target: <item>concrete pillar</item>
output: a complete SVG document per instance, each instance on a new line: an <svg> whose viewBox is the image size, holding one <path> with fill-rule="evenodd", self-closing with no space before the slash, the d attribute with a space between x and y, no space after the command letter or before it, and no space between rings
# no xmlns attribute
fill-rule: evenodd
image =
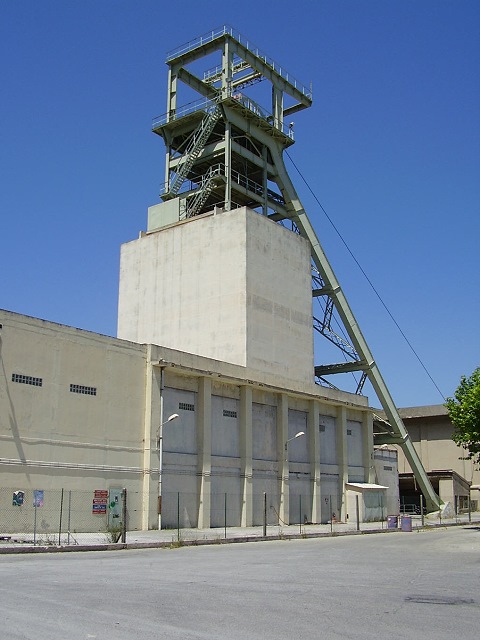
<svg viewBox="0 0 480 640"><path fill-rule="evenodd" d="M243 385L240 389L240 418L239 422L240 434L240 445L241 467L240 471L242 487L242 500L241 527L253 526L253 466L252 457L253 453L252 444L253 440L252 429L252 388Z"/></svg>
<svg viewBox="0 0 480 640"><path fill-rule="evenodd" d="M320 462L320 446L319 417L320 411L318 402L314 400L310 400L309 407L307 429L308 444L310 468L310 474L312 490L312 502L311 517L313 523L321 523L321 485Z"/></svg>
<svg viewBox="0 0 480 640"><path fill-rule="evenodd" d="M211 402L211 378L201 377L198 383L198 411L197 416L198 436L197 451L199 482L199 499L198 528L210 528L211 498L211 421L212 417Z"/></svg>
<svg viewBox="0 0 480 640"><path fill-rule="evenodd" d="M373 416L371 412L364 412L362 420L362 445L364 474L364 481L368 483L375 483L374 451L373 446Z"/></svg>
<svg viewBox="0 0 480 640"><path fill-rule="evenodd" d="M278 394L277 407L277 448L278 474L280 483L279 498L279 512L280 524L289 524L289 468L285 453L285 444L288 439L288 396L285 394Z"/></svg>
<svg viewBox="0 0 480 640"><path fill-rule="evenodd" d="M145 396L144 419L143 454L142 510L142 529L147 530L154 524L157 517L155 508L157 503L155 492L156 486L152 473L152 468L154 466L154 458L151 446L152 444L152 403L153 381L153 368L151 362L151 348L149 344L145 373Z"/></svg>
<svg viewBox="0 0 480 640"><path fill-rule="evenodd" d="M347 442L347 411L345 406L339 406L337 409L336 428L337 444L337 455L339 475L339 503L338 505L340 513L335 512L335 505L332 505L332 511L336 513L337 519L345 519L347 514L346 505L346 493L345 486L348 481L348 465Z"/></svg>

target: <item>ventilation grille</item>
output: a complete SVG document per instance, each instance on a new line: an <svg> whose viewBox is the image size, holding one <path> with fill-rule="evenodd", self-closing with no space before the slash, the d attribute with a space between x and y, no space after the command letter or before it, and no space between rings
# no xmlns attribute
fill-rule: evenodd
<svg viewBox="0 0 480 640"><path fill-rule="evenodd" d="M12 376L12 382L31 385L41 387L43 382L41 378L34 377L21 374L14 373Z"/></svg>
<svg viewBox="0 0 480 640"><path fill-rule="evenodd" d="M70 392L79 394L96 396L97 394L97 389L94 387L85 386L81 385L74 384L70 384Z"/></svg>

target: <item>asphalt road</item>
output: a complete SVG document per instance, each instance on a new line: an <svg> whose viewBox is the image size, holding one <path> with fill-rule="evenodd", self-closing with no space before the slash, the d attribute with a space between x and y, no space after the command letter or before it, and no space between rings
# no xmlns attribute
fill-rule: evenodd
<svg viewBox="0 0 480 640"><path fill-rule="evenodd" d="M0 556L0 640L135 640L140 639L203 640L382 639L398 638L415 640L478 639L480 621L480 527L468 526L408 533L403 532L306 540L141 550Z"/></svg>

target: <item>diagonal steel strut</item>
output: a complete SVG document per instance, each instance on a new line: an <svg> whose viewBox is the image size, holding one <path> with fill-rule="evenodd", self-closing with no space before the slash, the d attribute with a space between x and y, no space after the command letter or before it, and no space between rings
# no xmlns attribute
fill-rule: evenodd
<svg viewBox="0 0 480 640"><path fill-rule="evenodd" d="M364 371L374 389L391 426L394 435L399 438L399 442L426 500L428 511L433 511L439 508L440 500L433 488L420 460L391 396L344 294L299 198L287 172L281 152L275 145L271 145L270 150L272 154L274 164L278 172L278 182L285 200L289 218L294 221L301 236L307 239L311 247L312 259L326 287L352 344L361 361L365 364Z"/></svg>

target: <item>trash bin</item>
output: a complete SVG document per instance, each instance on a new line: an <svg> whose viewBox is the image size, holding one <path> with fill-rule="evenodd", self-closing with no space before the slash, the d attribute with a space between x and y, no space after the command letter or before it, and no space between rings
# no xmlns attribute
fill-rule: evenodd
<svg viewBox="0 0 480 640"><path fill-rule="evenodd" d="M387 517L387 528L390 529L397 529L398 527L398 516L390 515L388 516Z"/></svg>
<svg viewBox="0 0 480 640"><path fill-rule="evenodd" d="M412 520L411 516L407 515L403 515L401 518L401 530L405 532L411 532L412 530Z"/></svg>

